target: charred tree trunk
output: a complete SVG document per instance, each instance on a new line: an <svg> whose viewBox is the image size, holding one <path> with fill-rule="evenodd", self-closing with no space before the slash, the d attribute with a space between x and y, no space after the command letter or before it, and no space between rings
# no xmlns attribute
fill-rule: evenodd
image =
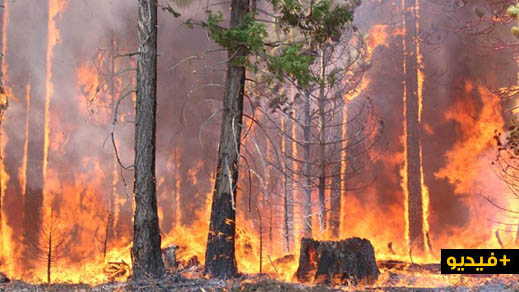
<svg viewBox="0 0 519 292"><path fill-rule="evenodd" d="M404 74L405 84L404 93L405 127L406 131L407 173L408 209L408 223L409 247L413 249L424 250L423 210L421 157L419 104L418 71L417 49L418 41L417 29L416 0L405 0L404 5L404 24L405 28L404 45Z"/></svg>
<svg viewBox="0 0 519 292"><path fill-rule="evenodd" d="M105 227L105 237L102 243L103 245L103 260L105 260L108 249L108 244L112 227L113 222L112 215L113 214L109 213Z"/></svg>
<svg viewBox="0 0 519 292"><path fill-rule="evenodd" d="M206 251L205 272L213 277L226 279L234 277L238 271L235 256L235 222L236 212L235 207L239 166L243 105L245 74L245 67L236 63L236 59L246 56L245 48L237 48L228 51L229 61L227 65L227 72L223 104L223 111L215 186L212 201L209 231ZM249 10L249 0L232 0L230 27L232 28L242 25Z"/></svg>
<svg viewBox="0 0 519 292"><path fill-rule="evenodd" d="M305 91L304 117L303 134L303 142L304 140L303 149L304 171L305 178L304 191L304 199L303 206L304 212L303 216L304 232L304 237L312 238L312 236L311 199L311 194L312 174L310 156L311 156L310 149L311 130L310 101L310 94Z"/></svg>
<svg viewBox="0 0 519 292"><path fill-rule="evenodd" d="M32 62L33 68L30 74L30 98L31 96L28 135L26 181L26 193L24 197L24 212L23 223L24 243L25 247L24 252L26 268L30 268L32 255L28 254L30 240L38 240L41 227L43 196L44 178L45 116L47 60L48 26L41 23L47 23L49 16L48 12L47 1L42 1L43 4L34 17L32 23L33 33L31 39L35 47L41 48L32 55Z"/></svg>
<svg viewBox="0 0 519 292"><path fill-rule="evenodd" d="M133 272L132 279L138 281L150 277L159 278L165 273L161 255L161 240L158 221L156 191L155 170L156 138L156 114L157 58L157 2L153 0L139 0L138 24L139 56L137 66L137 91L135 137L135 183L134 187L135 199L134 234L132 253Z"/></svg>

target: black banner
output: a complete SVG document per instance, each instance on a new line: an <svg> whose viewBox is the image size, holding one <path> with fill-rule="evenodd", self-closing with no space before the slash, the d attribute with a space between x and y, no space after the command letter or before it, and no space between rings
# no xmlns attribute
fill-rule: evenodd
<svg viewBox="0 0 519 292"><path fill-rule="evenodd" d="M444 274L519 274L519 249L441 249L441 273Z"/></svg>

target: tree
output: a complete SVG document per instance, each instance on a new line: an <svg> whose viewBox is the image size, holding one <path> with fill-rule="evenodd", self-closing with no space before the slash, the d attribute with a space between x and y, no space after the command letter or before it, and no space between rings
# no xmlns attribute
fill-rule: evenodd
<svg viewBox="0 0 519 292"><path fill-rule="evenodd" d="M58 260L67 256L70 249L71 243L67 234L60 226L60 221L55 216L52 208L49 217L48 215L48 220L42 223L40 232L38 238L34 238L30 237L33 233L28 234L27 240L31 243L28 247L27 252L32 258L45 263L47 267L47 283L51 284L51 268Z"/></svg>
<svg viewBox="0 0 519 292"><path fill-rule="evenodd" d="M281 42L270 36L266 29L265 25L256 20L256 11L266 11L258 8L254 2L250 13L249 0L233 0L231 6L230 28L224 28L218 25L224 16L220 13L216 14L208 10L208 21L202 25L209 30L212 38L222 47L228 50L227 72L223 104L223 111L215 186L212 200L210 224L206 252L205 271L213 277L232 278L237 271L234 245L235 241L236 197L238 188L242 119L246 68L254 74L260 72L269 74L266 83L289 78L295 80L300 88L308 87L311 82L320 82L320 77L311 75L309 68L315 59L312 55L312 50L339 34L345 23L351 21L351 8L346 5L340 5L328 0L309 3L298 3L291 1L271 1L272 10L276 12L275 18L282 32L287 33L295 29L302 37L295 42ZM279 47L277 51L267 50L267 47Z"/></svg>
<svg viewBox="0 0 519 292"><path fill-rule="evenodd" d="M222 278L232 278L237 271L234 246L235 242L235 226L236 212L235 207L238 176L239 155L241 140L241 129L243 109L243 99L245 80L245 67L236 61L246 57L246 51L244 47L238 46L228 49L229 57L223 104L223 111L215 185L212 202L209 232L206 251L205 271L213 277ZM231 12L230 29L235 29L245 24L247 14L249 10L249 0L232 0Z"/></svg>
<svg viewBox="0 0 519 292"><path fill-rule="evenodd" d="M135 160L134 164L135 178L134 192L135 196L134 237L132 251L132 264L133 268L132 279L138 281L143 280L149 277L158 278L164 274L164 268L161 256L161 241L158 218L157 208L155 168L156 138L156 111L157 103L156 98L157 76L157 2L153 0L139 0L138 17L138 27L139 53L137 67L137 91L135 137Z"/></svg>
<svg viewBox="0 0 519 292"><path fill-rule="evenodd" d="M424 250L425 246L425 230L423 198L425 191L422 184L423 180L421 138L420 124L421 120L421 115L420 106L422 95L419 74L419 49L417 25L419 20L417 4L417 0L407 0L403 2L403 17L404 22L403 26L405 32L403 44L404 48L404 91L405 143L405 163L406 167L405 180L407 183L407 197L408 223L407 230L409 238L409 245L411 249L415 247L419 250Z"/></svg>
<svg viewBox="0 0 519 292"><path fill-rule="evenodd" d="M339 237L340 220L343 210L341 206L341 198L347 190L361 189L369 184L362 175L376 158L373 153L381 152L384 146L381 132L383 128L378 119L370 99L362 95L350 100L346 100L348 90L342 89L337 91L331 90L322 97L325 102L325 127L320 123L318 102L320 94L310 94L303 98L300 93L286 98L290 100L305 99L298 104L294 104L289 111L271 115L270 121L274 132L278 132L285 139L295 144L296 151L278 151L281 162L273 161L268 162L285 176L289 176L295 181L296 188L302 188L303 194L303 202L295 202L303 206L303 231L305 237L312 237L313 231L311 216L318 215L320 222L325 224L325 230L331 230L328 234L334 237ZM287 131L282 127L276 127L278 119L290 119L296 128L296 131ZM320 189L323 195L317 203L313 203L310 198L311 191ZM326 134L324 140L320 140L320 132L324 130ZM316 204L318 213L311 213ZM292 116L297 110L304 113ZM351 90L355 89L355 83L351 82Z"/></svg>
<svg viewBox="0 0 519 292"><path fill-rule="evenodd" d="M294 231L292 211L294 200L291 194L293 188L301 188L303 195L302 201L295 202L302 207L302 229L305 237L312 237L313 229L312 218L317 216L321 231L329 231L328 236L339 237L340 219L344 210L341 206L341 199L348 190L359 189L368 184L362 175L374 159L373 154L379 152L377 148L381 146L380 131L382 127L377 118L370 99L362 94L361 80L367 67L367 52L362 36L351 23L343 27L340 35L328 40L312 50L317 60L310 68L310 72L317 80L304 88L297 88L288 82L278 82L273 88L260 83L256 85L252 92L256 98L268 97L262 124L275 137L280 136L282 146L269 162L282 176L284 182L283 189L284 221L283 232L287 249L289 245L290 233ZM317 202L312 202L311 197L312 190L317 190L319 195ZM311 212L315 206L318 212Z"/></svg>

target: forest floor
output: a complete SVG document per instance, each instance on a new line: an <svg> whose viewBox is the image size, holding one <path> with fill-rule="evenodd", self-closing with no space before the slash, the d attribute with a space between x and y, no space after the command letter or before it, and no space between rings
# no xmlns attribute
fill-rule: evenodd
<svg viewBox="0 0 519 292"><path fill-rule="evenodd" d="M519 275L462 276L458 275L452 276L424 273L418 273L411 271L399 271L395 272L386 270L381 273L379 280L374 286L356 287L338 286L334 287L324 286L318 286L290 283L285 283L274 280L265 275L245 275L229 281L210 279L203 277L193 277L193 273L189 272L188 278L183 271L169 272L161 281L150 281L140 284L136 284L132 282L111 282L93 286L85 284L57 284L47 285L43 284L35 285L16 280L8 283L0 284L0 291L35 292L63 292L67 291L82 292L106 292L110 291L123 292L138 292L142 291L159 292L171 291L186 292L332 292L339 291L372 292L378 291L385 292L467 292L471 291L486 292L519 292Z"/></svg>

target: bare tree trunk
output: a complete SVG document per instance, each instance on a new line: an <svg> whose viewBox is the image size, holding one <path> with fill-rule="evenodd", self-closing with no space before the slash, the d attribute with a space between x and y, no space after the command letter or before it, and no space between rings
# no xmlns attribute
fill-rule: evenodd
<svg viewBox="0 0 519 292"><path fill-rule="evenodd" d="M228 51L229 61L227 65L227 72L223 105L223 111L215 186L212 201L210 224L206 250L205 271L213 277L226 279L234 277L238 271L235 257L235 222L236 212L235 207L238 177L243 109L243 100L245 76L245 66L234 63L237 58L241 58L245 56L244 48L238 48ZM242 24L249 10L249 0L232 0L230 27L234 28Z"/></svg>
<svg viewBox="0 0 519 292"><path fill-rule="evenodd" d="M289 204L288 191L289 193L288 186L288 179L287 170L285 170L283 175L284 187L283 208L284 217L283 226L283 236L285 251L286 252L288 253L290 249L289 222ZM286 141L285 137L281 138Z"/></svg>
<svg viewBox="0 0 519 292"><path fill-rule="evenodd" d="M343 153L342 146L342 142L335 148L339 151L333 152L334 156L333 160L337 162L333 165L331 183L330 209L329 220L329 227L331 231L331 235L335 238L338 238L340 234L340 216L341 208L342 178L343 180L342 173L342 163L343 163L342 158ZM343 133L342 125L343 121L343 108L341 107L335 119L335 124L341 125L335 131L335 135L337 140L342 139Z"/></svg>
<svg viewBox="0 0 519 292"><path fill-rule="evenodd" d="M420 147L420 131L418 90L417 35L417 17L415 12L416 0L405 0L404 7L404 23L406 32L404 38L404 74L405 82L404 95L406 124L407 170L408 210L408 222L409 244L413 249L424 250L424 234L422 186L421 183L422 179Z"/></svg>
<svg viewBox="0 0 519 292"><path fill-rule="evenodd" d="M174 158L174 168L173 177L174 181L173 200L172 198L173 206L173 220L174 224L181 224L180 219L180 210L179 205L180 207L179 198L179 187L180 185L178 181L180 179L178 167L178 163L179 159L177 154L178 148L179 147L175 146L173 160Z"/></svg>
<svg viewBox="0 0 519 292"><path fill-rule="evenodd" d="M293 165L292 158L294 154L293 152L292 145L293 141L288 137L292 135L293 122L290 120L294 113L290 113L290 117L283 120L283 131L285 134L282 138L282 142L285 155L288 159L287 163L289 168L285 170L283 174L284 182L284 218L283 233L285 250L288 254L291 248L291 233L293 229L293 210L294 206L293 204L294 200L293 183L293 172L292 174Z"/></svg>
<svg viewBox="0 0 519 292"><path fill-rule="evenodd" d="M326 229L326 199L325 194L326 176L326 161L325 157L326 139L325 133L326 129L325 105L326 107L325 85L321 83L319 90L319 100L318 104L319 108L319 172L320 170L319 179L318 191L319 195L319 216L320 230L323 231ZM321 80L325 80L326 69L325 62L325 48L321 48L320 73Z"/></svg>
<svg viewBox="0 0 519 292"><path fill-rule="evenodd" d="M285 119L284 128L283 130L286 134L282 137L285 148L285 154L289 159L287 163L290 170L284 172L285 191L284 204L285 221L283 227L283 233L285 241L285 250L288 254L292 246L292 242L294 226L294 180L294 175L292 171L294 167L293 158L295 154L293 150L294 145L295 142L290 139L289 136L293 136L294 124L292 120L295 114L292 111L289 118ZM293 96L292 91L290 96Z"/></svg>
<svg viewBox="0 0 519 292"><path fill-rule="evenodd" d="M164 274L164 268L161 256L161 240L158 221L156 191L155 170L156 138L156 115L157 57L157 2L153 0L139 0L138 38L139 42L139 55L137 67L137 92L135 138L135 183L134 187L135 199L134 234L132 253L133 274L131 279L138 281L151 277L158 278Z"/></svg>
<svg viewBox="0 0 519 292"><path fill-rule="evenodd" d="M272 198L271 197L267 200L271 202L269 202L269 252L272 253L273 234L273 223L274 225L273 218L273 206L274 202L272 202Z"/></svg>
<svg viewBox="0 0 519 292"><path fill-rule="evenodd" d="M311 203L311 188L312 180L311 178L312 174L310 157L311 155L310 150L311 128L310 121L311 123L310 108L310 94L305 91L304 117L303 134L303 138L304 142L303 147L304 172L305 176L304 195L304 200L303 204L304 214L303 213L304 218L303 222L304 226L304 237L312 238L312 223L311 212L312 208Z"/></svg>
<svg viewBox="0 0 519 292"><path fill-rule="evenodd" d="M257 209L258 216L259 222L259 245L260 243L259 250L259 274L262 274L263 260L263 235L262 222L262 218L259 209Z"/></svg>

